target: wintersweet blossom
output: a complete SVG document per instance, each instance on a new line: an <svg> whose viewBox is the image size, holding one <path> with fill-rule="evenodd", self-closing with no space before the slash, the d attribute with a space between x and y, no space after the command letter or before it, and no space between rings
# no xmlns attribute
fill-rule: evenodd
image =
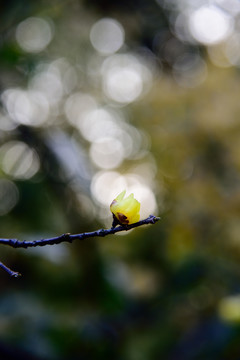
<svg viewBox="0 0 240 360"><path fill-rule="evenodd" d="M119 223L123 225L127 225L132 224L139 221L140 217L139 210L140 212L140 204L134 197L133 193L128 196L129 197L124 198L125 194L126 194L126 190L124 190L113 200L110 206L110 209L113 214L113 215L115 222Z"/></svg>

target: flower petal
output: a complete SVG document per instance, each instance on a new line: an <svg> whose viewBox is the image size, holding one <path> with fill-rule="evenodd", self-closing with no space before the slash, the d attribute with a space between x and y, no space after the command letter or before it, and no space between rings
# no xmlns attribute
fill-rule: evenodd
<svg viewBox="0 0 240 360"><path fill-rule="evenodd" d="M140 217L139 210L140 212L140 204L134 197L133 193L132 193L127 197L124 199L125 193L126 195L126 190L124 190L113 200L110 206L110 209L113 214L120 224L125 224L125 225L134 223L135 222L139 221Z"/></svg>

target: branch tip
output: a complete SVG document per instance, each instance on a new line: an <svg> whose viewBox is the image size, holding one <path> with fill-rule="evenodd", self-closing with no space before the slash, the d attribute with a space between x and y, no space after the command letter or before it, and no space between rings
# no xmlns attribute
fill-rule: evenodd
<svg viewBox="0 0 240 360"><path fill-rule="evenodd" d="M153 215L150 215L149 218L151 217L151 220L153 224L154 224L162 218L158 217L157 217Z"/></svg>
<svg viewBox="0 0 240 360"><path fill-rule="evenodd" d="M12 270L4 264L1 262L0 263L0 267L5 271L12 277L17 278L21 276L22 275L18 272L16 272Z"/></svg>

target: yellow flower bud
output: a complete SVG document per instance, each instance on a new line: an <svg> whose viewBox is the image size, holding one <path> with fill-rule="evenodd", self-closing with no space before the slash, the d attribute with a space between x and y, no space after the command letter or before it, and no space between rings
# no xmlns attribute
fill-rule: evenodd
<svg viewBox="0 0 240 360"><path fill-rule="evenodd" d="M139 210L140 212L140 203L135 199L133 194L131 194L127 197L124 199L125 193L126 195L126 190L125 190L119 194L112 202L110 206L110 209L113 214L114 217L117 222L121 224L126 225L132 224L139 221L140 217Z"/></svg>

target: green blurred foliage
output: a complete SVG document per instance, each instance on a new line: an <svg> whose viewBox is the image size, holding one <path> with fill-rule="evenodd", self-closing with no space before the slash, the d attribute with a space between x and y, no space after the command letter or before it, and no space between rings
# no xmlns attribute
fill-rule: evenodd
<svg viewBox="0 0 240 360"><path fill-rule="evenodd" d="M240 291L240 241L239 237L240 191L240 159L239 146L240 134L239 69L235 67L221 68L214 67L206 55L207 77L197 86L183 87L171 76L172 64L166 62L160 48L153 48L158 23L166 32L165 40L174 37L170 27L170 11L152 0L146 12L146 2L120 2L98 1L90 2L73 1L29 2L12 1L1 6L1 40L0 55L1 93L9 88L26 86L41 65L62 57L79 62L80 90L91 93L104 105L110 103L99 87L100 80L93 71L89 76L88 67L93 51L89 39L90 27L102 16L113 16L124 25L129 48L150 55L158 65L162 61L148 93L129 105L110 105L114 108L123 107L132 125L145 133L151 144L150 149L140 148L147 156L128 158L119 171L124 173L140 164L156 164L153 191L156 197L161 221L153 226L138 228L121 236L115 236L41 248L21 250L1 247L1 261L24 276L20 279L12 279L0 271L0 359L73 360L77 359L156 360L239 359L240 315L240 304L238 296ZM0 194L2 203L0 221L1 237L31 240L69 232L74 233L92 230L103 226L101 208L91 192L91 181L96 171L88 152L89 144L66 119L62 109L57 116L56 122L47 127L22 124L0 132L1 148L10 141L18 141L27 145L37 153L40 166L33 176L19 178L20 158L7 173L3 163L4 155L0 150L2 188ZM34 54L23 51L15 42L16 25L29 16L48 17L55 25L55 39L44 51ZM68 148L67 138L78 144L79 165L90 177L78 177L79 183L73 182L66 165L50 145L49 134L60 129L66 136L64 146ZM198 46L193 46L195 53L205 50ZM190 47L182 42L181 52ZM6 200L2 194L9 189Z"/></svg>

